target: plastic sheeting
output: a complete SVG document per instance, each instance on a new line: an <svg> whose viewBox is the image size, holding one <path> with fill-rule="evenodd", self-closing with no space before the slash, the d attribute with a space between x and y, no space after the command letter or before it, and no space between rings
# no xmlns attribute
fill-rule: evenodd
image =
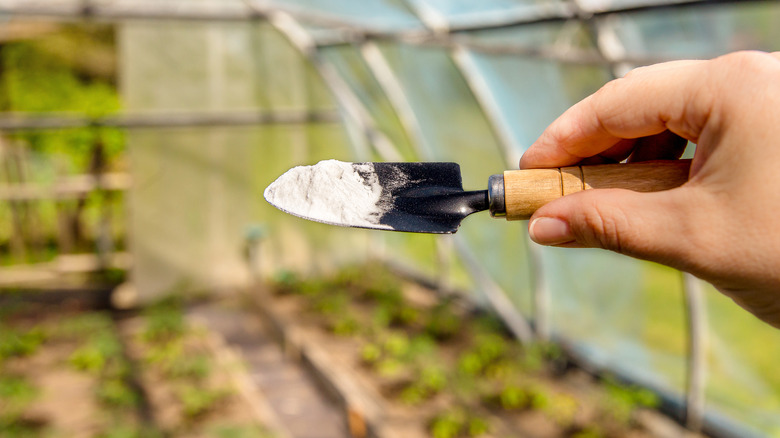
<svg viewBox="0 0 780 438"><path fill-rule="evenodd" d="M733 51L743 49L774 51L780 49L780 2L743 2L735 4L719 4L690 6L681 8L670 15L669 10L647 11L609 15L598 20L605 25L605 31L613 32L624 47L626 52L632 56L687 58L710 58Z"/></svg>

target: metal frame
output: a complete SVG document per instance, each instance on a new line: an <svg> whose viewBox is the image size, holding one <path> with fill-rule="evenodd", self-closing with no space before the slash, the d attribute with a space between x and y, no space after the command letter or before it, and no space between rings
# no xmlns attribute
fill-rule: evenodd
<svg viewBox="0 0 780 438"><path fill-rule="evenodd" d="M462 46L456 46L451 53L453 60L487 118L490 125L498 139L506 167L513 168L519 161L520 155L518 151L526 148L516 142L509 128L510 121L505 118L497 102L488 85L478 73L478 70L468 49ZM529 262L529 269L533 272L532 291L534 333L537 340L544 342L550 339L549 309L550 295L545 280L540 247L533 244L527 236L523 243Z"/></svg>
<svg viewBox="0 0 780 438"><path fill-rule="evenodd" d="M269 112L247 111L212 111L210 112L193 112L137 113L113 114L100 117L86 117L81 115L65 113L57 113L29 115L25 113L0 113L0 131L8 132L93 127L111 127L127 129L164 128L208 126L244 126L278 124L335 123L341 121L336 111L279 111Z"/></svg>
<svg viewBox="0 0 780 438"><path fill-rule="evenodd" d="M673 59L664 57L631 57L627 55L626 59L610 60L593 53L574 50L564 53L546 48L525 47L502 44L488 44L462 34L467 31L504 28L535 23L566 21L572 19L585 19L617 13L627 13L654 9L677 8L700 4L719 4L757 2L763 0L668 0L662 3L643 1L630 7L606 7L589 10L583 0L568 0L556 11L540 5L536 11L521 9L486 14L471 21L454 24L420 0L406 0L419 19L426 26L399 29L377 30L354 20L344 19L337 15L282 5L268 0L243 0L231 10L219 2L209 3L187 3L183 8L175 2L152 2L140 3L127 0L108 2L89 0L72 1L64 5L46 1L16 0L3 0L0 4L0 16L20 16L69 20L96 20L101 21L147 20L233 21L271 20L283 13L297 22L334 29L331 36L312 42L316 46L359 43L369 39L385 39L414 44L451 48L456 44L476 51L494 54L540 57L564 62L602 65L621 62L648 64Z"/></svg>
<svg viewBox="0 0 780 438"><path fill-rule="evenodd" d="M404 92L400 82L381 51L375 44L368 42L361 47L363 58L378 81L385 94L389 99L411 139L422 158L429 159L433 158L432 152L425 139L413 109ZM532 341L533 337L530 325L526 319L508 299L506 294L490 277L486 270L472 255L460 235L456 234L453 239L458 254L472 277L491 305L494 311L504 320L508 327L521 342L528 343ZM437 246L446 244L437 238Z"/></svg>

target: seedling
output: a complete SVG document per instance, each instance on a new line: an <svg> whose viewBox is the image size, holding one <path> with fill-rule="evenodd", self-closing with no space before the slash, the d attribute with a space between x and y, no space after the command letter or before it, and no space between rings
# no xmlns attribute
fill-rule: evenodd
<svg viewBox="0 0 780 438"><path fill-rule="evenodd" d="M483 418L479 417L472 417L468 422L468 435L472 437L477 437L486 434L490 432L490 426L487 420Z"/></svg>
<svg viewBox="0 0 780 438"><path fill-rule="evenodd" d="M344 292L342 292L331 294L321 294L313 298L311 305L312 310L319 314L326 316L340 315L346 312L349 302L349 298Z"/></svg>
<svg viewBox="0 0 780 438"><path fill-rule="evenodd" d="M60 337L82 340L91 336L96 333L112 329L112 322L108 314L101 312L89 312L67 318L58 325L55 336Z"/></svg>
<svg viewBox="0 0 780 438"><path fill-rule="evenodd" d="M354 318L348 315L337 318L329 324L331 330L333 334L341 336L351 336L357 334L360 330L360 325L358 321Z"/></svg>
<svg viewBox="0 0 780 438"><path fill-rule="evenodd" d="M447 340L454 336L459 330L461 323L461 319L452 312L450 301L444 301L432 309L428 320L425 326L426 333L441 341Z"/></svg>
<svg viewBox="0 0 780 438"><path fill-rule="evenodd" d="M180 354L172 356L167 360L160 363L161 370L168 378L175 379L189 379L197 381L203 380L209 376L211 372L211 364L209 358L202 354L189 354L187 355Z"/></svg>
<svg viewBox="0 0 780 438"><path fill-rule="evenodd" d="M146 319L146 324L141 337L148 342L154 342L158 343L171 341L184 335L186 331L186 326L181 308L181 303L178 298L172 297L161 301L147 308L144 312Z"/></svg>
<svg viewBox="0 0 780 438"><path fill-rule="evenodd" d="M570 428L574 422L576 416L579 409L579 405L576 399L566 394L551 394L548 400L547 406L543 408L545 415L563 428L566 429Z"/></svg>
<svg viewBox="0 0 780 438"><path fill-rule="evenodd" d="M394 333L389 335L383 344L383 349L388 356L399 359L407 355L410 348L410 343L408 338L402 334Z"/></svg>
<svg viewBox="0 0 780 438"><path fill-rule="evenodd" d="M658 396L654 393L646 389L635 386L629 386L623 385L611 378L606 378L604 384L606 395L604 402L604 408L606 416L624 426L628 426L632 420L633 412L640 407L654 408L658 406L659 402Z"/></svg>
<svg viewBox="0 0 780 438"><path fill-rule="evenodd" d="M465 424L465 413L459 409L453 409L435 418L432 422L430 428L430 432L433 438L455 438L460 434Z"/></svg>
<svg viewBox="0 0 780 438"><path fill-rule="evenodd" d="M423 402L442 390L447 385L447 378L446 373L442 369L433 366L429 366L422 369L417 375L412 383L404 388L398 398L404 403L408 405L417 405Z"/></svg>
<svg viewBox="0 0 780 438"><path fill-rule="evenodd" d="M221 425L213 427L208 431L207 436L218 438L273 438L273 434L269 431L262 427L251 425L253 426L234 425Z"/></svg>
<svg viewBox="0 0 780 438"><path fill-rule="evenodd" d="M524 388L512 385L509 385L501 390L498 397L502 408L506 410L515 410L524 408L530 404L530 397Z"/></svg>
<svg viewBox="0 0 780 438"><path fill-rule="evenodd" d="M361 351L361 358L363 362L369 365L375 364L382 356L382 352L381 348L377 345L373 343L369 343L364 345Z"/></svg>
<svg viewBox="0 0 780 438"><path fill-rule="evenodd" d="M605 436L598 426L589 426L572 434L570 438L602 438Z"/></svg>
<svg viewBox="0 0 780 438"><path fill-rule="evenodd" d="M0 406L2 406L5 414L12 413L20 413L29 403L33 401L38 394L38 390L29 383L24 377L16 375L0 375Z"/></svg>
<svg viewBox="0 0 780 438"><path fill-rule="evenodd" d="M139 396L123 379L114 378L102 381L97 390L98 399L104 404L110 407L119 408L131 408L136 406L139 401Z"/></svg>
<svg viewBox="0 0 780 438"><path fill-rule="evenodd" d="M33 328L27 331L22 332L0 325L0 361L12 357L16 357L29 356L35 353L46 338L45 333L41 328Z"/></svg>
<svg viewBox="0 0 780 438"><path fill-rule="evenodd" d="M563 353L559 347L551 343L533 343L524 347L520 362L523 369L530 372L538 372L544 369L545 365L553 361L560 361L563 357Z"/></svg>
<svg viewBox="0 0 780 438"><path fill-rule="evenodd" d="M466 434L471 437L477 437L489 433L491 428L488 420L477 415L467 413L466 408L460 407L455 407L436 417L431 423L429 431L434 438L454 438Z"/></svg>
<svg viewBox="0 0 780 438"><path fill-rule="evenodd" d="M205 389L194 386L184 385L179 387L176 393L177 397L182 405L182 411L186 417L192 419L200 416L213 409L217 404L225 399L231 392L224 389Z"/></svg>
<svg viewBox="0 0 780 438"><path fill-rule="evenodd" d="M275 273L271 281L271 285L273 286L273 291L278 294L288 294L295 293L300 289L299 287L301 282L296 273L288 270L282 270Z"/></svg>

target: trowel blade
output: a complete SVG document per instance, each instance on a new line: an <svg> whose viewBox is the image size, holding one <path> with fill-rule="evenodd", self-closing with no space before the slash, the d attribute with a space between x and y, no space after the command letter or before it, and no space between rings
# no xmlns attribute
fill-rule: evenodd
<svg viewBox="0 0 780 438"><path fill-rule="evenodd" d="M265 190L264 197L270 204L287 213L306 219L333 225L373 229L423 233L455 233L462 220L470 214L488 208L486 191L464 192L461 181L460 166L455 163L427 162L395 163L346 163L329 159L312 166L301 166L291 169L276 180Z"/></svg>

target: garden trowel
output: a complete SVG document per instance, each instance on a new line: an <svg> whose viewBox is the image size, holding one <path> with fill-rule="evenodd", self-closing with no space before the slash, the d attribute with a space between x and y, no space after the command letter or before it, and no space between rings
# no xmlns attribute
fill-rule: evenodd
<svg viewBox="0 0 780 438"><path fill-rule="evenodd" d="M627 164L612 164L545 169L511 170L489 177L487 190L463 191L459 164L439 162L406 162L346 163L329 159L312 166L301 166L291 169L280 177L265 190L265 199L280 210L305 219L342 226L424 233L455 233L462 220L473 213L486 210L494 217L502 217L508 220L526 220L544 204L563 196L583 190L603 188L620 188L643 192L662 191L680 186L688 180L690 160L653 161Z"/></svg>

